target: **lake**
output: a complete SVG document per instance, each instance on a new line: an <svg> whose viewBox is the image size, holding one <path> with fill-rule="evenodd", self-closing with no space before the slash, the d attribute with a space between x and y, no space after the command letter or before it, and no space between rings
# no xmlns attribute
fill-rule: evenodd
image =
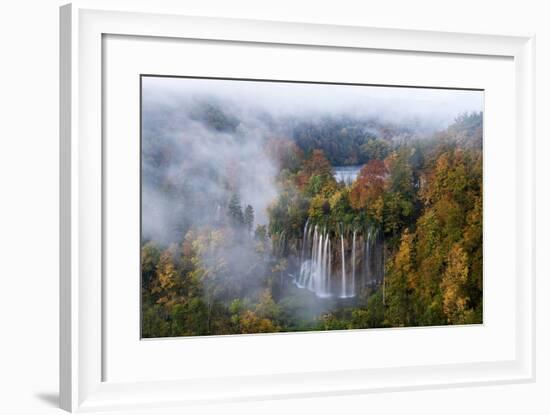
<svg viewBox="0 0 550 415"><path fill-rule="evenodd" d="M347 185L351 185L356 179L363 165L357 165L353 166L332 166L334 176L337 182L342 182Z"/></svg>

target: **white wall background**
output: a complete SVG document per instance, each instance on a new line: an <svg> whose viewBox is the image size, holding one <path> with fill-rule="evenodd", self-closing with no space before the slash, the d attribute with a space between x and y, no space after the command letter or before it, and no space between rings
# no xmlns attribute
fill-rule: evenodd
<svg viewBox="0 0 550 415"><path fill-rule="evenodd" d="M62 2L55 0L27 0L2 3L0 15L0 144L0 414L62 414L57 407L58 365L58 96L58 7ZM497 33L537 33L537 199L537 275L537 349L537 382L533 384L375 394L356 396L251 403L243 405L206 406L187 408L186 413L244 414L249 413L305 413L328 414L351 413L463 414L467 413L530 414L550 414L550 308L545 294L550 292L548 253L550 249L548 240L550 203L547 180L550 175L549 149L550 125L547 114L550 108L550 29L545 1L464 0L451 2L436 0L335 1L301 0L256 1L252 0L187 0L183 3L189 14L390 27ZM157 4L170 4L169 0L155 0Z"/></svg>

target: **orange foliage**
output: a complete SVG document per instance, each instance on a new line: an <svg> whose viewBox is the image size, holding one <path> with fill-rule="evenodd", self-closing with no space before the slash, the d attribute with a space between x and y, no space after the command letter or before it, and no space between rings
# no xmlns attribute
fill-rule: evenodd
<svg viewBox="0 0 550 415"><path fill-rule="evenodd" d="M353 185L350 194L350 204L355 210L363 209L372 203L373 204L384 193L385 178L388 173L383 161L377 160L371 160L362 168L357 179Z"/></svg>
<svg viewBox="0 0 550 415"><path fill-rule="evenodd" d="M330 163L322 150L316 149L312 153L309 159L304 162L304 166L296 178L297 185L302 189L308 184L309 180L312 176L330 176L332 173L332 168Z"/></svg>

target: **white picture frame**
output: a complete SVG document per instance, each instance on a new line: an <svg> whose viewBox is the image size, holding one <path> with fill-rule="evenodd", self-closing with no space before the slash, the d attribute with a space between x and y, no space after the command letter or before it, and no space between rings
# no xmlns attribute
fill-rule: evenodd
<svg viewBox="0 0 550 415"><path fill-rule="evenodd" d="M152 6L147 9L112 3L82 1L61 7L61 157L61 212L60 397L61 407L69 411L122 409L175 406L197 402L214 402L272 398L303 397L450 386L534 381L535 374L534 251L534 35L508 36L275 22L186 16L177 14L162 14ZM106 35L115 35L305 46L505 57L513 59L515 75L516 201L516 244L515 359L441 365L296 373L142 382L104 382L105 360L105 345L103 333L105 323L103 267L105 226L103 193L106 177L103 173L103 91L102 42Z"/></svg>

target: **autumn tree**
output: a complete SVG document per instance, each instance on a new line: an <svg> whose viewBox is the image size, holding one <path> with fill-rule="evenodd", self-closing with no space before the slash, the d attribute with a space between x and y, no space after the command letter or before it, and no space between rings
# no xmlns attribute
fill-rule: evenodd
<svg viewBox="0 0 550 415"><path fill-rule="evenodd" d="M371 139L364 144L360 146L360 151L363 158L368 161L375 160L384 160L389 154L391 150L391 146L386 140L382 139Z"/></svg>
<svg viewBox="0 0 550 415"><path fill-rule="evenodd" d="M451 324L464 324L467 317L467 311L468 299L464 291L464 288L468 278L468 260L467 255L459 244L454 244L448 255L446 268L442 279L441 286L443 301L443 309L447 318L447 322Z"/></svg>
<svg viewBox="0 0 550 415"><path fill-rule="evenodd" d="M157 264L160 258L160 250L158 246L155 242L151 242L151 241L142 246L141 253L141 268L142 290L147 290L147 291L151 289L151 285L155 277L156 270Z"/></svg>
<svg viewBox="0 0 550 415"><path fill-rule="evenodd" d="M274 301L269 290L265 290L260 293L257 304L253 306L247 302L240 299L233 300L230 306L230 310L232 314L231 320L238 333L267 333L280 331L281 329L277 322L280 314L280 307Z"/></svg>
<svg viewBox="0 0 550 415"><path fill-rule="evenodd" d="M411 298L413 293L414 253L414 237L406 228L402 235L400 244L394 258L389 264L389 268L385 280L385 300L387 307L386 318L390 325L395 327L411 325Z"/></svg>
<svg viewBox="0 0 550 415"><path fill-rule="evenodd" d="M469 277L464 288L470 304L477 314L477 319L481 321L482 311L483 273L483 226L482 222L483 210L482 199L481 194L475 197L473 208L468 213L466 219L466 225L464 229L464 240L463 244L465 252L468 254Z"/></svg>
<svg viewBox="0 0 550 415"><path fill-rule="evenodd" d="M180 276L175 262L176 250L176 245L172 245L161 253L155 272L155 277L152 283L152 287L151 292L156 295L156 303L170 307L178 301L179 295L178 290L180 283Z"/></svg>
<svg viewBox="0 0 550 415"><path fill-rule="evenodd" d="M302 189L306 188L310 194L316 194L327 184L334 182L334 178L332 176L332 168L323 151L315 148L310 156L304 163L303 167L296 178L298 186Z"/></svg>
<svg viewBox="0 0 550 415"><path fill-rule="evenodd" d="M371 215L379 221L382 219L383 195L384 194L387 171L386 167L381 160L371 160L362 168L356 180L353 184L349 195L351 207L356 210L367 209Z"/></svg>
<svg viewBox="0 0 550 415"><path fill-rule="evenodd" d="M384 195L383 219L385 232L393 237L397 235L410 220L414 214L415 202L416 196L413 173L409 158L414 150L405 146L394 152L384 161L389 174L387 185L387 190Z"/></svg>
<svg viewBox="0 0 550 415"><path fill-rule="evenodd" d="M254 225L254 207L242 203L237 190L243 185L243 164L232 159L218 169L196 167L193 175L208 175L224 194L217 192L214 201L209 193L186 187L184 174L181 184L159 183L158 189L177 205L173 214L178 230L155 240L143 239L141 249L142 336L147 337L344 329L479 323L483 321L483 191L482 114L459 116L454 124L430 137L414 137L404 129L375 122L352 122L346 119L323 119L282 128L288 136L268 139L264 151L279 169L275 177L278 194L267 209L268 221L265 225ZM290 279L299 273L304 261L300 260L306 221L333 236L341 232L348 237L344 248L350 253L351 235L357 229L358 250L366 248L356 259L359 274L365 262L376 269L376 279L365 276L355 298L341 307L319 307L319 299L309 291L297 289ZM194 114L207 122L205 126L220 137L243 127L232 124L231 112L209 109L203 114ZM335 182L331 165L365 163L354 183L347 185ZM209 213L218 204L225 207L226 219L209 220ZM380 229L373 245L364 245L365 235L361 230ZM165 155L158 154L158 162L163 163L171 154L167 149ZM379 286L378 271L381 267L386 274ZM334 267L340 256L333 250ZM173 245L163 245L168 239Z"/></svg>
<svg viewBox="0 0 550 415"><path fill-rule="evenodd" d="M311 202L296 186L292 185L282 189L276 201L268 207L269 221L267 232L271 236L280 234L284 231L287 236L297 238L301 236L304 224L308 216L308 210Z"/></svg>

